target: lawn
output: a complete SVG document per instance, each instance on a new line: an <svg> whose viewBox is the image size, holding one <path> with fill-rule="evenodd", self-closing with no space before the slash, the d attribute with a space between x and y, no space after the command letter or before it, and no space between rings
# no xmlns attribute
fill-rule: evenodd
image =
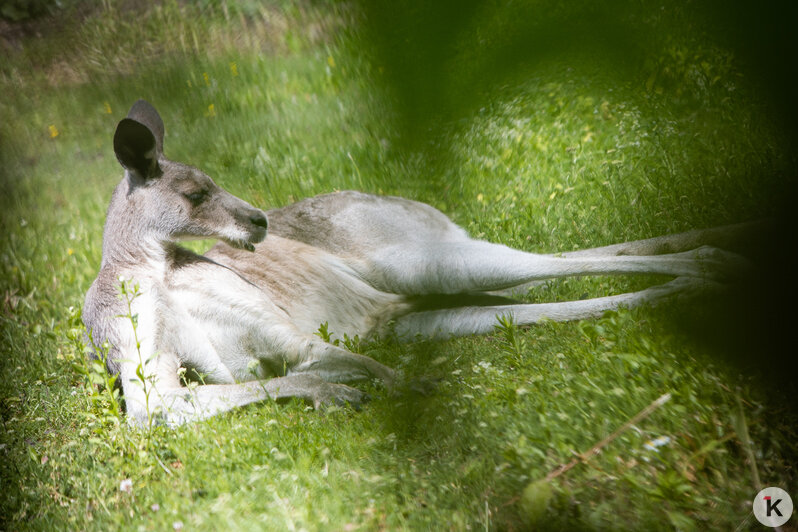
<svg viewBox="0 0 798 532"><path fill-rule="evenodd" d="M772 216L794 180L796 164L785 123L737 46L717 37L691 3L670 2L652 11L630 1L618 15L579 1L567 8L551 3L380 3L211 1L108 2L66 2L50 17L27 23L28 33L7 32L0 73L0 218L4 235L0 243L0 368L0 529L28 529L467 530L757 529L750 504L760 485L779 486L798 497L796 410L784 407L785 393L748 365L729 362L742 350L749 361L766 360L775 345L735 321L706 320L711 304L620 310L597 320L519 328L510 323L489 336L402 345L388 338L352 346L386 364L439 381L432 394L391 393L374 383L364 385L373 398L360 412L338 407L318 412L300 403L258 404L177 430L128 428L102 373L85 358L80 317L83 298L100 265L102 228L110 192L123 175L111 149L114 127L137 98L147 98L159 109L166 125L166 156L199 167L230 192L265 209L334 190L354 189L427 201L478 237L534 252L565 251ZM626 292L664 279L592 277L547 282L522 296L531 302ZM587 451L664 394L672 397L581 463L548 481L546 475Z"/></svg>

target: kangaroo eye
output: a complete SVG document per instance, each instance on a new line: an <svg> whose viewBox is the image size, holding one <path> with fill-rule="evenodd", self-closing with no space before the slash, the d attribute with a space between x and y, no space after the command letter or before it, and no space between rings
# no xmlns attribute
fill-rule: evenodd
<svg viewBox="0 0 798 532"><path fill-rule="evenodd" d="M207 195L207 191L199 191L197 192L187 193L183 195L195 206L201 203L206 199Z"/></svg>

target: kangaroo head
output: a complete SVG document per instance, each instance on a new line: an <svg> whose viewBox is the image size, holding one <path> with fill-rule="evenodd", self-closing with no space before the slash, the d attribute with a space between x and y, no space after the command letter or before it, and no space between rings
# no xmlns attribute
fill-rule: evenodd
<svg viewBox="0 0 798 532"><path fill-rule="evenodd" d="M218 238L236 247L254 250L254 244L266 238L267 220L265 213L222 189L208 176L196 168L169 160L163 156L164 127L162 119L154 108L144 100L139 100L132 107L127 117L121 120L117 127L114 138L114 149L117 158L126 171L127 189L125 201L128 212L135 216L140 227L162 241L176 241L195 238Z"/></svg>

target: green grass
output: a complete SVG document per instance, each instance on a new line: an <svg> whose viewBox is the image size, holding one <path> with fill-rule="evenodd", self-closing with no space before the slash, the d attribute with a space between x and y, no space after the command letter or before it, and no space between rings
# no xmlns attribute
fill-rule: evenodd
<svg viewBox="0 0 798 532"><path fill-rule="evenodd" d="M651 55L617 81L614 72L580 58L555 57L495 86L480 86L469 102L430 118L423 131L408 129L389 63L370 50L357 8L347 4L262 5L239 0L222 7L170 2L132 14L112 2L61 32L24 40L0 68L0 160L5 176L0 184L2 325L0 399L0 515L8 529L168 529L180 520L187 529L339 530L404 529L750 529L755 467L763 482L796 494L796 424L791 417L768 415L768 398L754 381L692 341L669 319L682 308L624 310L597 320L510 330L490 336L405 345L384 341L365 345L363 352L408 373L440 378L435 394L394 396L368 385L374 400L360 412L340 408L317 413L300 404L260 404L174 431L135 432L112 415L107 394L95 384L80 344L80 306L100 263L102 223L111 191L123 174L112 153L112 130L134 100L144 96L158 107L167 126L166 155L199 167L233 193L265 208L341 188L407 196L439 207L475 236L533 251L569 250L766 216L781 176L795 169L775 124L764 114L728 52L702 41L670 19L631 14L670 37L664 54ZM599 441L665 392L674 398L590 460L556 479L539 512L522 495L528 485ZM637 288L656 279L590 278L550 282L531 291L530 300L578 298ZM466 41L464 75L485 60L479 47ZM485 25L497 33L513 19L499 10ZM644 443L664 435L670 442L652 452ZM457 94L463 87L445 86L440 94ZM120 491L122 480L132 479L132 492Z"/></svg>

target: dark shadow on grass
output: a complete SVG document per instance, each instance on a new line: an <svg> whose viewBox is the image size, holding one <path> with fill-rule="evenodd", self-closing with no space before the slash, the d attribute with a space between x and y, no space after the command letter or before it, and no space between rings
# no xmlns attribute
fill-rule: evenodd
<svg viewBox="0 0 798 532"><path fill-rule="evenodd" d="M384 74L386 88L394 95L405 145L413 147L439 133L436 127L442 123L462 119L486 103L492 91L530 76L542 64L557 60L573 70L587 69L597 61L618 84L640 76L645 65L666 55L676 36L695 35L696 42L729 50L746 76L745 83L754 87L790 136L794 136L798 115L793 89L798 75L793 67L798 57L795 29L798 7L792 2L772 2L765 4L710 2L697 3L673 1L652 6L624 0L609 4L590 2L497 2L480 0L425 2L417 0L361 2L366 50L370 50L373 62Z"/></svg>
<svg viewBox="0 0 798 532"><path fill-rule="evenodd" d="M798 358L795 354L796 301L798 290L792 280L795 274L795 263L791 256L798 247L794 219L782 215L767 226L767 230L755 240L741 243L740 252L751 259L753 268L746 276L731 284L725 292L706 298L671 314L671 326L685 333L698 345L712 353L718 363L728 364L744 375L756 376L764 394L771 402L773 407L789 409L798 415Z"/></svg>

